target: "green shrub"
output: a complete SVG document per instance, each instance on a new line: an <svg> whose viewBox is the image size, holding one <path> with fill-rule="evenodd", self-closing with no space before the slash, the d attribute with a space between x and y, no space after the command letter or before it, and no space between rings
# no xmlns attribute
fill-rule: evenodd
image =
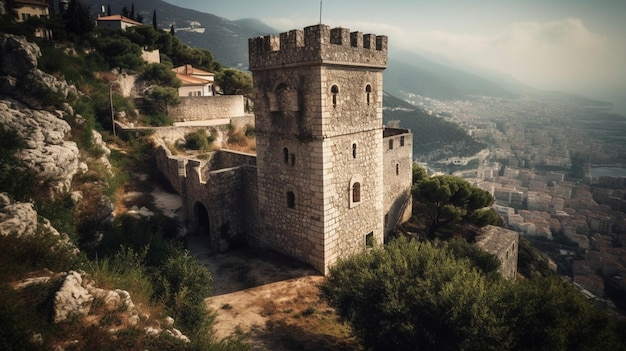
<svg viewBox="0 0 626 351"><path fill-rule="evenodd" d="M192 150L209 151L211 145L215 138L211 135L207 136L206 131L202 129L195 132L186 134L185 137L185 147Z"/></svg>
<svg viewBox="0 0 626 351"><path fill-rule="evenodd" d="M36 191L36 173L23 165L21 160L16 155L17 151L24 147L24 141L18 136L16 132L7 128L2 124L0 124L0 183L2 187L1 191L8 193L13 199L23 201L33 197Z"/></svg>

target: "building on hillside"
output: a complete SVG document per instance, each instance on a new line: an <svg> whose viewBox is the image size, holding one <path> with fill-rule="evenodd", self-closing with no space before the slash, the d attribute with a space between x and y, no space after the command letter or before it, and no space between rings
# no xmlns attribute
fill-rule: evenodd
<svg viewBox="0 0 626 351"><path fill-rule="evenodd" d="M328 27L321 24L276 35L249 39L249 55L255 93L255 110L256 156L221 150L202 160L192 160L174 156L163 146L157 153L157 166L183 198L183 210L195 233L209 237L211 248L222 251L240 243L280 252L308 264L325 275L337 259L383 243L394 227L409 219L411 212L412 153L412 133L407 129L385 128L382 123L383 73L387 63L387 37Z"/></svg>
<svg viewBox="0 0 626 351"><path fill-rule="evenodd" d="M501 264L499 270L503 277L510 279L515 279L517 272L517 267L519 240L519 234L515 231L495 226L490 225L480 229L477 234L476 239L476 245L483 250L496 256L499 260Z"/></svg>
<svg viewBox="0 0 626 351"><path fill-rule="evenodd" d="M43 18L45 19L50 17L50 8L49 4L43 1L37 0L16 0L15 3L16 6L15 9L18 23L25 22L31 18ZM41 27L35 29L35 37L47 39L52 39L52 31L45 28Z"/></svg>
<svg viewBox="0 0 626 351"><path fill-rule="evenodd" d="M192 67L193 66L188 64L171 69L176 73L176 75L182 82L182 84L178 91L180 97L193 96L214 96L214 73L202 70Z"/></svg>
<svg viewBox="0 0 626 351"><path fill-rule="evenodd" d="M97 26L102 28L115 29L120 29L125 30L130 27L143 25L143 24L130 18L120 15L112 15L110 16L103 16L97 18Z"/></svg>

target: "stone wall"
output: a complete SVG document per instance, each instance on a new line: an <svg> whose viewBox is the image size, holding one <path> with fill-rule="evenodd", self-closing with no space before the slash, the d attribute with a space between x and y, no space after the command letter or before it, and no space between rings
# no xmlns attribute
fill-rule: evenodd
<svg viewBox="0 0 626 351"><path fill-rule="evenodd" d="M173 117L175 122L193 121L217 119L222 119L234 117L240 117L245 115L244 108L244 99L242 95L220 95L217 96L180 97L181 103L177 106L169 107L169 114Z"/></svg>
<svg viewBox="0 0 626 351"><path fill-rule="evenodd" d="M519 234L515 231L510 230L500 227L490 225L479 229L476 238L476 245L480 248L487 252L497 256L501 264L499 270L503 277L510 279L515 279L517 272L518 251L519 243Z"/></svg>
<svg viewBox="0 0 626 351"><path fill-rule="evenodd" d="M411 186L412 182L412 152L413 136L411 132L405 129L385 128L383 135L384 137L383 142L384 176L384 207L386 211L384 220L385 224L385 238L400 224L408 220L411 216L412 206Z"/></svg>
<svg viewBox="0 0 626 351"><path fill-rule="evenodd" d="M249 40L250 62L255 90L255 115L256 119L259 207L261 222L254 241L307 263L324 274L338 258L366 249L366 242L383 243L382 71L386 64L387 56L386 37L367 35L339 28L330 30L327 26L320 25L282 34L278 37L268 36Z"/></svg>
<svg viewBox="0 0 626 351"><path fill-rule="evenodd" d="M202 160L172 155L161 140L155 152L156 163L159 170L182 198L184 219L189 226L191 232L197 235L205 235L209 237L211 246L214 250L223 251L235 245L243 244L247 239L247 233L254 228L255 221L256 201L252 201L256 196L256 186L250 186L249 182L256 182L256 156L248 154L223 150L205 154L206 159ZM208 223L201 223L204 217L208 219Z"/></svg>

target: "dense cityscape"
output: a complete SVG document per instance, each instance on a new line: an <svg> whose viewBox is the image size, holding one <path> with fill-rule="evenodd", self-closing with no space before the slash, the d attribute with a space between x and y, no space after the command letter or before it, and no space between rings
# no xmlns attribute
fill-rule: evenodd
<svg viewBox="0 0 626 351"><path fill-rule="evenodd" d="M495 199L496 209L508 227L518 231L550 256L552 268L567 276L590 298L604 301L610 306L624 308L623 296L626 289L626 223L625 209L626 171L624 164L626 145L619 138L624 135L625 119L602 109L572 104L569 100L531 98L512 100L497 98L482 97L471 100L446 102L432 99L416 98L415 102L431 112L463 126L472 136L488 145L488 149L473 157L445 161L452 166L445 171L461 176L475 185L492 193Z"/></svg>

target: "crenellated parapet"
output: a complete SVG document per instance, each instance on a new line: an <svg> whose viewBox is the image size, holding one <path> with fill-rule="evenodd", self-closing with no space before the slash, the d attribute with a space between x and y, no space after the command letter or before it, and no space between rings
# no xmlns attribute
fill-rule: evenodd
<svg viewBox="0 0 626 351"><path fill-rule="evenodd" d="M332 28L321 24L307 27L302 30L293 30L282 33L278 36L270 35L249 39L249 62L251 71L260 69L280 67L296 64L319 63L386 68L387 58L388 40L387 36L379 36L372 34L364 34L360 32L352 32L345 28Z"/></svg>

